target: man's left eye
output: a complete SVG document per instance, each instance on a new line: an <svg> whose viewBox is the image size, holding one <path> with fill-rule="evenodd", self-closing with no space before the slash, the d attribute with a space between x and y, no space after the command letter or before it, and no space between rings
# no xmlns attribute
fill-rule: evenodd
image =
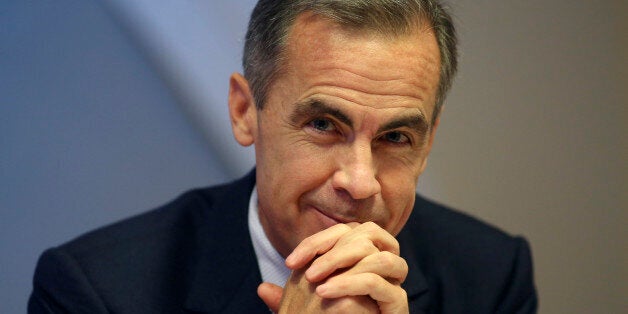
<svg viewBox="0 0 628 314"><path fill-rule="evenodd" d="M405 135L400 132L388 132L390 133L386 133L383 137L384 140L397 144L405 144L410 142L410 139Z"/></svg>

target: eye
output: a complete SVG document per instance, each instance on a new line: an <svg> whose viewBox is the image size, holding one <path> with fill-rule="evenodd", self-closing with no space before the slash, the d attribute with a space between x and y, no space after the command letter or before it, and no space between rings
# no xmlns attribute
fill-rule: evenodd
<svg viewBox="0 0 628 314"><path fill-rule="evenodd" d="M308 125L309 126L317 130L317 131L326 132L330 132L336 130L335 126L332 122L327 119L322 118L318 118L309 122Z"/></svg>
<svg viewBox="0 0 628 314"><path fill-rule="evenodd" d="M394 144L405 144L410 143L410 141L409 137L401 133L401 132L394 131L384 134L382 137L383 140L390 142Z"/></svg>

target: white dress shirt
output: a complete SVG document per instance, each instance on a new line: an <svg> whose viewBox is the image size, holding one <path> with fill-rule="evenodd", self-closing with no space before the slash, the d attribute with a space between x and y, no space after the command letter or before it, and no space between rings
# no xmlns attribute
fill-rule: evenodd
<svg viewBox="0 0 628 314"><path fill-rule="evenodd" d="M290 269L286 267L284 258L277 252L268 239L264 231L259 219L257 190L255 185L249 202L248 221L250 234L263 281L275 284L283 288L290 274Z"/></svg>

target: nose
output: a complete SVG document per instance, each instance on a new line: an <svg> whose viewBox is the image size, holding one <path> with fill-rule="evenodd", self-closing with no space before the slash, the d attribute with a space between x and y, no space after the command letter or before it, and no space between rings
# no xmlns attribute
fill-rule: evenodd
<svg viewBox="0 0 628 314"><path fill-rule="evenodd" d="M334 174L332 180L332 186L338 190L344 190L354 199L366 199L381 192L381 187L377 177L376 165L374 163L372 151L370 143L359 145L354 143L345 150L339 151L338 162L338 169Z"/></svg>

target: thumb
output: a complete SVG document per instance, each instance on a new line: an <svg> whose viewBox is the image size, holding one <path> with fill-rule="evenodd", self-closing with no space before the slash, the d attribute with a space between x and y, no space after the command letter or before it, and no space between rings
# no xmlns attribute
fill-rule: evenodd
<svg viewBox="0 0 628 314"><path fill-rule="evenodd" d="M257 291L258 295L270 309L272 312L277 313L279 309L280 302L283 294L283 288L274 284L264 282L258 286Z"/></svg>

